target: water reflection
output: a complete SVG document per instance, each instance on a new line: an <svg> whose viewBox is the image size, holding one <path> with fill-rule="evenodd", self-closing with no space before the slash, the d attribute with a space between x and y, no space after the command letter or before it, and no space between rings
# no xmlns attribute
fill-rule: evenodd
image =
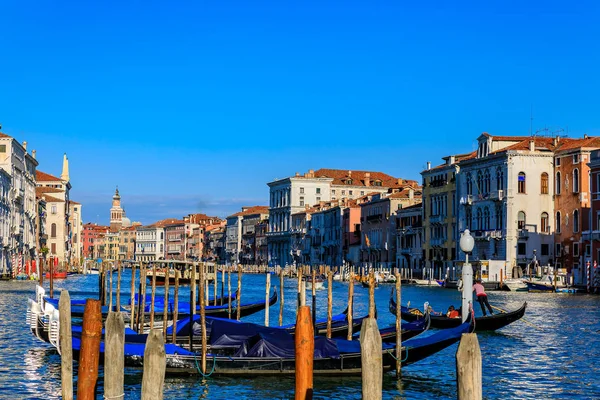
<svg viewBox="0 0 600 400"><path fill-rule="evenodd" d="M489 292L490 301L494 306L513 311L527 300L528 306L525 318L534 326L519 321L495 333L478 334L483 360L483 392L486 399L600 398L600 367L596 360L600 358L600 313L597 296ZM34 282L0 282L0 359L0 398L33 398L54 399L60 397L60 358L54 350L33 338L25 324L26 298L33 293ZM293 376L276 377L234 378L167 378L165 382L165 398L182 399L223 399L292 398L294 389ZM455 360L456 345L404 369L401 382L397 382L393 374L386 375L383 385L384 398L407 399L437 398L456 399ZM361 377L314 377L315 398L348 400L361 397ZM459 291L436 288L421 288L405 286L402 292L402 302L420 306L427 300L437 310L460 302ZM97 276L74 276L55 285L55 296L59 295L61 287L70 290L73 299L94 296L98 283ZM244 275L243 301L263 299L265 276ZM390 288L382 285L375 291L380 327L394 323L394 318L387 310ZM285 280L284 324L294 322L297 290L295 279ZM140 399L142 371L126 369L125 389L126 399ZM340 313L347 305L347 284L334 282L333 313ZM355 286L355 316L367 313L368 290ZM326 316L326 289L317 293L318 318ZM271 325L277 324L279 308L279 302L271 310ZM246 318L249 322L264 323L264 312ZM124 271L122 288L130 288L129 271ZM236 275L232 275L232 288L237 287ZM181 289L182 298L189 296L187 289ZM101 393L103 378L99 376L99 388ZM128 299L129 294L124 292L122 299ZM163 288L158 288L158 296L162 295Z"/></svg>

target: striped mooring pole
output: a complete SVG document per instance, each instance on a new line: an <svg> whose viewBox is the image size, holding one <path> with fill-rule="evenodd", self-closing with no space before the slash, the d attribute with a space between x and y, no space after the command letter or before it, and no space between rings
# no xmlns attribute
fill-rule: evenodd
<svg viewBox="0 0 600 400"><path fill-rule="evenodd" d="M587 293L590 293L591 276L590 271L590 263L589 259L586 263L587 273Z"/></svg>

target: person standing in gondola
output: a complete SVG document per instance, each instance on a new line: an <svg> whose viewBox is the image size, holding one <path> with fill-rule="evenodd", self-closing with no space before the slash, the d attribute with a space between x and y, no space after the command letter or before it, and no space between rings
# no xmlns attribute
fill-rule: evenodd
<svg viewBox="0 0 600 400"><path fill-rule="evenodd" d="M486 315L486 305L491 315L493 315L493 311L491 305L489 304L486 292L481 280L482 279L477 279L475 284L473 286L473 290L475 291L477 299L481 307L484 318Z"/></svg>

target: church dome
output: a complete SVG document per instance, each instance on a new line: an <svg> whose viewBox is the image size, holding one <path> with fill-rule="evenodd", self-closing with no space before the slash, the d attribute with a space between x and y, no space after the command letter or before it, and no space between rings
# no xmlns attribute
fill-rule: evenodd
<svg viewBox="0 0 600 400"><path fill-rule="evenodd" d="M130 227L132 224L129 218L125 217L123 217L122 220L122 227Z"/></svg>

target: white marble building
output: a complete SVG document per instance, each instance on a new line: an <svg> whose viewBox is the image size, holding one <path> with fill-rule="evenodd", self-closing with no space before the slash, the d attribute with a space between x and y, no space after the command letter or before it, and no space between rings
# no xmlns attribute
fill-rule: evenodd
<svg viewBox="0 0 600 400"><path fill-rule="evenodd" d="M136 261L155 261L164 258L164 228L155 224L142 227L138 227L136 231L136 244L135 257Z"/></svg>
<svg viewBox="0 0 600 400"><path fill-rule="evenodd" d="M519 266L524 269L535 257L540 264L546 264L553 261L553 238L552 231L554 210L553 197L553 151L555 144L551 138L516 137L493 136L485 133L478 138L478 149L476 157L463 160L459 163L459 172L457 178L459 232L470 229L475 239L475 247L470 258L474 263L474 267L480 270L484 279L497 280L500 269L510 277L515 266ZM464 254L459 251L459 257L464 260Z"/></svg>
<svg viewBox="0 0 600 400"><path fill-rule="evenodd" d="M4 171L2 178L2 211L0 215L3 220L0 224L3 230L2 235L2 247L0 264L3 268L9 264L12 256L23 257L23 264L36 257L36 229L37 207L35 196L35 189L36 185L35 176L38 163L35 159L35 151L31 155L27 151L27 142L20 143L10 136L0 133L0 168Z"/></svg>

